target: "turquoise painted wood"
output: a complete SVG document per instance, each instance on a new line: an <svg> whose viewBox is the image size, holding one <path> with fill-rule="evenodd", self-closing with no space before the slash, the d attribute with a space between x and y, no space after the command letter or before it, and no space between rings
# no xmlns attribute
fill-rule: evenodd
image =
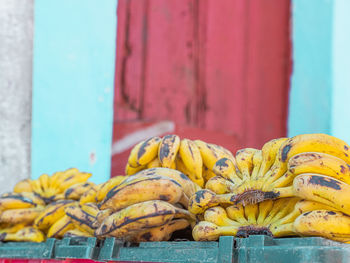
<svg viewBox="0 0 350 263"><path fill-rule="evenodd" d="M33 90L32 133L32 177L36 178L43 173L52 173L56 171L74 167L93 173L92 180L97 183L104 181L110 177L110 169L112 134L114 77L116 33L116 12L117 0L106 0L102 1L94 0L35 0L35 29L34 52Z"/></svg>
<svg viewBox="0 0 350 263"><path fill-rule="evenodd" d="M331 133L332 116L331 112L332 102L332 49L333 15L333 5L334 1L324 0L292 0L292 24L293 68L289 106L288 133L289 136L305 133Z"/></svg>
<svg viewBox="0 0 350 263"><path fill-rule="evenodd" d="M349 101L350 97L350 37L349 31L350 27L350 18L349 14L350 8L350 1L346 0L335 0L334 11L333 36L333 83L332 106L332 134L350 143L350 105Z"/></svg>

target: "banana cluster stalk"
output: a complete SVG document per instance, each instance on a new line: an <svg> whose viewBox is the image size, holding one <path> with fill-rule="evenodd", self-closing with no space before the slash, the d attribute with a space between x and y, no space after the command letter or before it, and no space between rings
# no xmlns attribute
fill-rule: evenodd
<svg viewBox="0 0 350 263"><path fill-rule="evenodd" d="M137 144L131 151L125 171L127 175L132 175L145 169L160 167L179 170L190 178L195 183L202 188L209 179L215 175L212 171L214 165L220 158L227 158L233 162L235 162L232 153L223 147L198 140L193 141L188 139L181 139L176 135L167 135L162 138L157 137L153 137Z"/></svg>

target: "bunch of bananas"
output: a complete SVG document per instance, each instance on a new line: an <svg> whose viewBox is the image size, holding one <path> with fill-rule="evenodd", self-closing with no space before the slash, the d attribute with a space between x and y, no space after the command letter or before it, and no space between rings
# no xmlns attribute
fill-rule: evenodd
<svg viewBox="0 0 350 263"><path fill-rule="evenodd" d="M162 138L154 137L139 143L131 150L126 167L125 171L127 175L131 175L148 168L162 167L166 168L177 169L186 175L200 187L204 186L205 182L216 175L212 171L214 164L220 159L224 157L234 162L234 158L231 152L224 148L215 144L211 144L198 140L193 141L188 139L181 139L176 135L167 135Z"/></svg>
<svg viewBox="0 0 350 263"><path fill-rule="evenodd" d="M0 198L0 241L28 241L39 242L44 241L46 237L62 237L61 233L66 228L70 227L68 223L61 218L65 215L65 207L75 204L88 192L92 189L97 189L96 185L87 181L91 174L80 172L76 167L62 172L58 172L50 176L46 174L41 175L37 180L26 179L21 181L16 184L12 193L3 194ZM61 232L56 230L61 227Z"/></svg>
<svg viewBox="0 0 350 263"><path fill-rule="evenodd" d="M193 230L194 238L198 240L211 240L228 233L232 235L242 235L242 228L248 233L262 228L273 236L289 235L314 236L320 236L344 242L350 239L349 229L346 224L350 222L350 194L346 191L350 191L350 146L340 139L324 134L306 134L288 138L282 138L273 140L266 143L261 150L249 148L240 150L236 153L235 161L225 158L218 160L214 165L213 170L216 176L207 181L205 189L198 191L190 200L189 211L198 216L203 220ZM273 209L269 212L271 204L274 209L280 209L275 218L266 225L266 221L261 221L265 214L274 214ZM226 209L241 206L238 216L247 219L235 222L236 214L229 213ZM220 212L222 218L230 218L223 221L215 218L214 214ZM297 204L288 211L286 209L291 206L291 199ZM294 209L304 205L308 208ZM289 220L281 219L282 214ZM226 217L223 208L227 211L228 217ZM279 207L280 203L285 204Z"/></svg>
<svg viewBox="0 0 350 263"><path fill-rule="evenodd" d="M91 225L95 230L95 236L102 238L110 236L133 242L152 241L165 241L170 239L174 231L180 230L186 228L192 223L194 223L194 219L187 210L189 199L196 191L196 185L189 178L179 171L167 168L152 168L141 171L134 175L129 176L126 180L109 190L102 201L98 205L100 212L97 214L95 223Z"/></svg>

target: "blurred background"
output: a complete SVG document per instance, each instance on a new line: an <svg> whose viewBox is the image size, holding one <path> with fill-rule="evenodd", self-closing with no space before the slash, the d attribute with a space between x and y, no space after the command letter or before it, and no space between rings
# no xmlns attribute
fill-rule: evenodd
<svg viewBox="0 0 350 263"><path fill-rule="evenodd" d="M25 0L0 0L0 175L1 190L9 189L20 179L74 167L91 172L96 183L102 182L112 175L123 174L126 160L131 147L139 141L152 136L173 133L192 139L198 138L224 146L234 152L242 147L259 147L272 138L308 133L328 133L350 142L350 123L348 101L350 94L350 16L350 1L344 0L151 0Z"/></svg>

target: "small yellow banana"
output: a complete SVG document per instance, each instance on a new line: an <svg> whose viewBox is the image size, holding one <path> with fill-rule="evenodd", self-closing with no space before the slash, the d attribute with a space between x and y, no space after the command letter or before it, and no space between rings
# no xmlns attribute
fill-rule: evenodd
<svg viewBox="0 0 350 263"><path fill-rule="evenodd" d="M175 160L180 146L180 138L176 135L167 135L162 138L162 139L159 146L158 153L158 158L162 165L162 167L169 168L174 168L175 164Z"/></svg>

